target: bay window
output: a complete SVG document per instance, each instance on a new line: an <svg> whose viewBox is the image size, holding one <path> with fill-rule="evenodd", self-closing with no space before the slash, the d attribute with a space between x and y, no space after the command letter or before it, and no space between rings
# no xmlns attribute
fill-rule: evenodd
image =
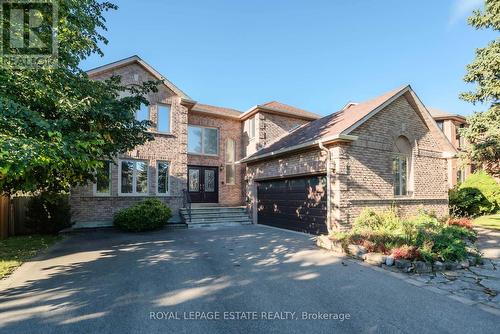
<svg viewBox="0 0 500 334"><path fill-rule="evenodd" d="M219 136L217 128L211 128L205 127L188 125L188 153L191 153L205 155L218 155L218 140Z"/></svg>

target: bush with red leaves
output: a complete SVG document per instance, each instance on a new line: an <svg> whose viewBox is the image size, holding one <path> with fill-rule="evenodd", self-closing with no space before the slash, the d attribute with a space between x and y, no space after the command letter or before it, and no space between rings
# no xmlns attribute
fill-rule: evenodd
<svg viewBox="0 0 500 334"><path fill-rule="evenodd" d="M450 218L447 220L447 224L466 228L468 229L472 229L473 227L473 222L471 219L464 217L460 218Z"/></svg>
<svg viewBox="0 0 500 334"><path fill-rule="evenodd" d="M393 248L392 251L392 256L396 259L402 259L411 260L419 258L420 255L418 250L417 247L406 245L402 245L404 246Z"/></svg>

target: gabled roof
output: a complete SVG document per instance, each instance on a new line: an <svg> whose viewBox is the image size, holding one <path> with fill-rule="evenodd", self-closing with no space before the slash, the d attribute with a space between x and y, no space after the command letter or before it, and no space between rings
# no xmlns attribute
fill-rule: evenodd
<svg viewBox="0 0 500 334"><path fill-rule="evenodd" d="M223 117L232 118L239 120L240 115L243 113L235 109L221 107L210 105L198 103L197 103L189 110L191 111L209 114L211 115Z"/></svg>
<svg viewBox="0 0 500 334"><path fill-rule="evenodd" d="M356 104L352 104L345 108L337 112L302 126L296 130L265 147L249 157L242 160L242 162L249 162L280 155L284 153L318 145L318 143L327 143L335 141L352 141L358 138L351 135L351 132L388 105L404 94L413 100L412 105L421 113L427 113L429 121L421 116L422 120L426 123L429 128L433 128L446 151L456 155L455 149L433 121L425 108L409 85L396 89L368 101Z"/></svg>
<svg viewBox="0 0 500 334"><path fill-rule="evenodd" d="M466 118L464 116L457 114L453 114L434 107L429 107L427 108L431 115L435 120L447 120L447 119L460 121L462 122L466 122Z"/></svg>
<svg viewBox="0 0 500 334"><path fill-rule="evenodd" d="M182 98L192 100L189 96L176 86L143 60L139 56L136 55L92 69L91 69L86 72L89 76L95 75L109 70L115 69L129 65L135 63L139 65L143 68L154 77L159 80L163 82L166 86L176 94Z"/></svg>
<svg viewBox="0 0 500 334"><path fill-rule="evenodd" d="M256 113L260 111L283 115L284 116L290 116L306 120L315 120L321 118L321 116L317 114L298 108L276 101L271 101L260 105L257 105L251 108L240 116L242 120L246 119L252 116Z"/></svg>

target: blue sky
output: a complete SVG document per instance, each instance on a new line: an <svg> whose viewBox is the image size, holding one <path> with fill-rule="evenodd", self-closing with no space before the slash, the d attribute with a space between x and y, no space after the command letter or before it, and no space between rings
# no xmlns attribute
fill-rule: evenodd
<svg viewBox="0 0 500 334"><path fill-rule="evenodd" d="M466 66L474 57L474 50L485 45L496 36L491 31L477 31L467 25L466 19L472 10L482 4L482 0L426 0L414 1L388 0L342 0L328 1L256 0L246 1L224 0L114 0L120 9L106 13L109 44L102 47L106 57L92 56L80 65L85 70L137 54L198 102L246 110L254 105L276 100L324 115L337 111L348 101L362 101L409 83L426 105L465 115L486 108L478 105L474 106L458 99L458 94L468 88L462 80Z"/></svg>

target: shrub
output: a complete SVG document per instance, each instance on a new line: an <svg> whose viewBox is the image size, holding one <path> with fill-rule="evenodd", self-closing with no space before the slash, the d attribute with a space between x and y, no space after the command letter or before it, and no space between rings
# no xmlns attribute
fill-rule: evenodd
<svg viewBox="0 0 500 334"><path fill-rule="evenodd" d="M408 245L402 245L402 246L392 249L392 253L391 253L395 260L396 259L402 259L411 260L419 258L420 255L418 250L416 247Z"/></svg>
<svg viewBox="0 0 500 334"><path fill-rule="evenodd" d="M127 231L136 232L159 229L165 225L168 220L172 216L170 208L157 199L147 199L130 207L121 210L116 213L114 217L113 224L118 228Z"/></svg>
<svg viewBox="0 0 500 334"><path fill-rule="evenodd" d="M67 227L71 226L71 216L70 207L68 199L68 195L64 194L43 192L31 198L28 203L27 208L25 225L29 229L38 234L55 234Z"/></svg>
<svg viewBox="0 0 500 334"><path fill-rule="evenodd" d="M463 260L467 255L467 240L474 241L476 237L475 233L470 227L468 219L458 219L438 220L435 216L422 211L417 216L404 220L397 216L393 209L382 212L377 212L369 209L362 212L355 222L352 230L348 233L344 232L334 233L332 239L341 240L344 247L350 243L364 246L369 252L379 252L387 254L393 254L395 258L414 260L419 259L429 262L433 262L439 259L445 261Z"/></svg>
<svg viewBox="0 0 500 334"><path fill-rule="evenodd" d="M473 216L497 212L500 208L500 186L493 177L483 171L479 171L469 176L463 183L462 183L450 191L449 195L450 207L451 213L463 216Z"/></svg>
<svg viewBox="0 0 500 334"><path fill-rule="evenodd" d="M466 217L461 217L463 218L449 218L446 222L448 225L455 226L463 227L468 229L472 229L473 227L473 221L470 219Z"/></svg>

